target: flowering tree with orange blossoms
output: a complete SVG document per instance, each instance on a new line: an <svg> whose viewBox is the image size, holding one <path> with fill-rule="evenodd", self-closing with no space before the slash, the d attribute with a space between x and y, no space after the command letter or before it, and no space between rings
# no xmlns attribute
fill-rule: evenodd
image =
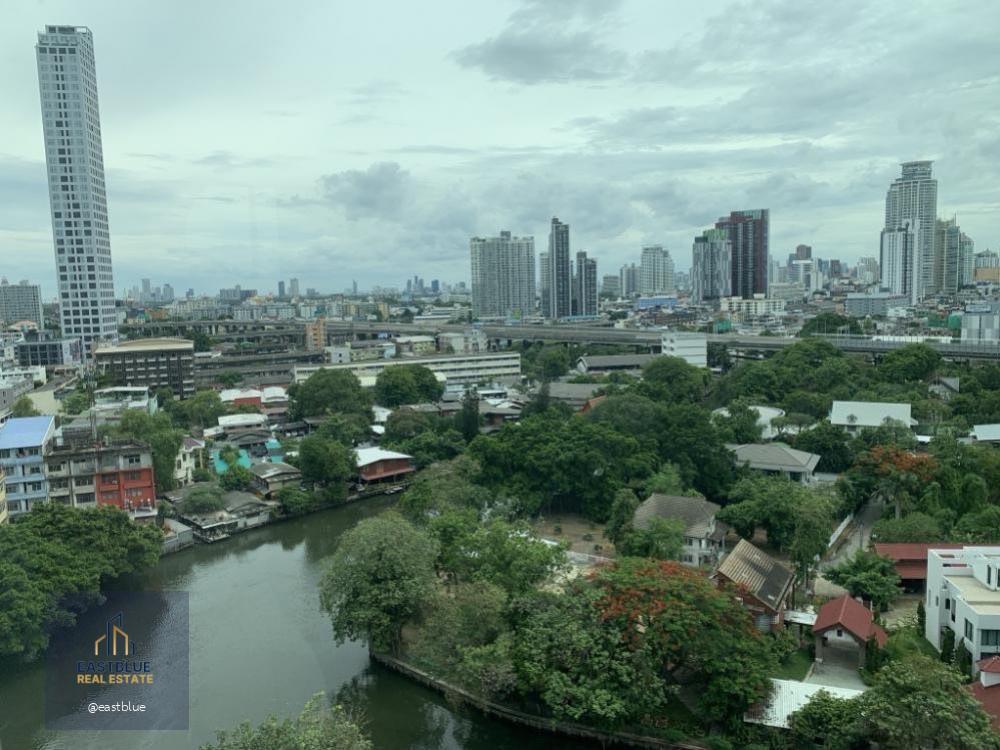
<svg viewBox="0 0 1000 750"><path fill-rule="evenodd" d="M714 722L739 721L747 707L766 696L770 687L768 676L774 666L772 639L756 630L748 613L731 590L721 589L701 574L676 562L629 558L599 569L593 574L592 583L601 594L596 601L602 623L619 634L623 648L647 653L654 659L667 682L681 682L697 687L700 714Z"/></svg>

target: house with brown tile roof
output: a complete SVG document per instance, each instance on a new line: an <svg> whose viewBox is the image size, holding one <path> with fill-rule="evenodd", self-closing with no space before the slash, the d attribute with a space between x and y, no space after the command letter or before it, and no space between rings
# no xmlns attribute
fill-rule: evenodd
<svg viewBox="0 0 1000 750"><path fill-rule="evenodd" d="M822 662L829 652L830 657L835 653L856 652L858 667L864 667L867 642L873 638L879 647L883 647L888 639L884 629L875 623L873 612L847 593L825 603L820 609L813 627L813 633L816 639L816 660Z"/></svg>

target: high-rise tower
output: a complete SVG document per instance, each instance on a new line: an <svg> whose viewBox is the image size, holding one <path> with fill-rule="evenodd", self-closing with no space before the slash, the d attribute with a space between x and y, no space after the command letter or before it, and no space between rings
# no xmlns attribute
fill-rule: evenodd
<svg viewBox="0 0 1000 750"><path fill-rule="evenodd" d="M549 250L545 261L548 266L542 270L543 289L548 288L547 294L543 293L543 297L547 297L548 307L543 310L543 315L548 318L557 319L570 316L572 312L572 273L570 257L569 226L554 218L552 218L549 239Z"/></svg>
<svg viewBox="0 0 1000 750"><path fill-rule="evenodd" d="M91 31L87 27L48 26L39 34L36 49L59 296L62 335L81 338L89 352L101 340L116 342L118 338L110 242L93 39Z"/></svg>
<svg viewBox="0 0 1000 750"><path fill-rule="evenodd" d="M720 218L716 224L716 229L723 229L728 232L731 245L732 261L731 292L733 296L751 299L756 294L766 294L768 289L769 225L769 209L764 209L731 212L730 216Z"/></svg>
<svg viewBox="0 0 1000 750"><path fill-rule="evenodd" d="M935 223L937 216L937 181L932 176L932 161L914 161L903 163L901 176L890 185L886 197L883 242L886 233L896 233L906 227L912 234L912 279L906 292L914 303L937 292L934 262Z"/></svg>
<svg viewBox="0 0 1000 750"><path fill-rule="evenodd" d="M472 297L472 309L475 317L512 317L519 318L533 314L535 299L535 266L534 237L513 237L509 231L501 231L499 236L487 238L473 237L470 242Z"/></svg>

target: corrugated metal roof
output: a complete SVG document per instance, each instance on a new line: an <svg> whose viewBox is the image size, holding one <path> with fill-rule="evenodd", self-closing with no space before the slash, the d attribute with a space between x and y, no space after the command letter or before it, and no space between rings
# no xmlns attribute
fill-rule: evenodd
<svg viewBox="0 0 1000 750"><path fill-rule="evenodd" d="M54 417L50 416L11 418L0 427L0 449L15 449L41 446L51 432L54 426Z"/></svg>
<svg viewBox="0 0 1000 750"><path fill-rule="evenodd" d="M778 728L788 728L788 719L790 715L807 704L812 697L820 691L825 691L836 698L849 699L861 695L863 691L845 688L787 680L772 679L773 691L767 703L755 706L745 713L744 720L750 723L755 723Z"/></svg>
<svg viewBox="0 0 1000 750"><path fill-rule="evenodd" d="M723 576L751 594L763 604L775 611L779 609L792 581L793 573L782 565L742 538L737 546L732 550L719 567L717 573Z"/></svg>
<svg viewBox="0 0 1000 750"><path fill-rule="evenodd" d="M738 462L748 464L751 468L770 471L803 472L810 472L814 470L820 459L819 455L795 449L782 442L737 445L731 448L735 454Z"/></svg>

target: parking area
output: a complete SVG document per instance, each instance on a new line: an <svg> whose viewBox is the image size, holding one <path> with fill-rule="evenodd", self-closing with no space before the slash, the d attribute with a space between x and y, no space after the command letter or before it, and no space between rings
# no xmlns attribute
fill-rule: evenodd
<svg viewBox="0 0 1000 750"><path fill-rule="evenodd" d="M829 645L823 651L823 661L814 663L812 670L804 681L806 683L859 690L865 690L866 686L858 674L858 651L854 648Z"/></svg>

